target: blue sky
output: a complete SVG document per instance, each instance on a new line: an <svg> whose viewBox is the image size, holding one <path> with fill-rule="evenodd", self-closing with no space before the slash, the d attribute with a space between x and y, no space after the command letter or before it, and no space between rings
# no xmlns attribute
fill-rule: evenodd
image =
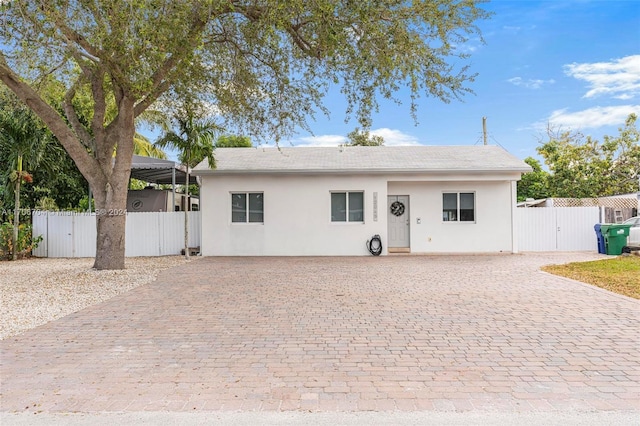
<svg viewBox="0 0 640 426"><path fill-rule="evenodd" d="M418 125L410 118L408 98L400 107L393 103L382 103L380 112L373 117L372 133L383 135L386 145L413 144L436 145L473 145L482 143L482 116L487 117L488 143L500 145L519 158L534 156L548 123L566 130L578 130L601 140L603 135L616 135L630 112L640 113L640 0L556 1L496 0L483 6L494 13L493 18L479 23L485 42L471 40L460 48L470 52L471 72L479 73L476 81L468 86L476 93L464 96L463 100L446 104L436 99L424 98L419 99ZM355 121L344 123L344 100L337 90L326 95L325 104L332 112L330 119L319 114L311 124L314 137L304 131L280 145L311 146L337 145L346 141L346 134L358 126Z"/></svg>

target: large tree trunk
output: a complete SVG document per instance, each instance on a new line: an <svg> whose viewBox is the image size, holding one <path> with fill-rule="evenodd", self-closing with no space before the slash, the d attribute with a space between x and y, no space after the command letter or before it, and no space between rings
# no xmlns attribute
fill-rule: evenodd
<svg viewBox="0 0 640 426"><path fill-rule="evenodd" d="M96 203L96 224L97 230L96 251L96 255L93 267L98 270L125 269L125 240L126 218L126 196L123 201L114 199L108 195L113 192L107 189L99 192L94 191L94 195ZM107 201L107 198L111 198L111 201Z"/></svg>
<svg viewBox="0 0 640 426"><path fill-rule="evenodd" d="M125 237L126 215L116 215L112 216L106 215L99 215L96 217L97 223L97 236L96 255L94 263L94 268L98 270L125 269Z"/></svg>
<svg viewBox="0 0 640 426"><path fill-rule="evenodd" d="M106 140L101 143L107 148L103 150L97 149L96 157L101 169L105 172L86 176L90 184L96 203L96 225L97 229L96 252L94 268L98 270L125 269L125 241L127 197L133 150L134 123L133 114L133 102L123 98L119 103L119 113L117 118L109 127L103 136ZM118 146L114 158L113 154L112 146Z"/></svg>

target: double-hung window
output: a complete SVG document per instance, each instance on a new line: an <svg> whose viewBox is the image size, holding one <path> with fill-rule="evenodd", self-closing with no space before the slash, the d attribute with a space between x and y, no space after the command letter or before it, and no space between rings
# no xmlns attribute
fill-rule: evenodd
<svg viewBox="0 0 640 426"><path fill-rule="evenodd" d="M264 223L264 194L261 192L249 192L245 193L231 193L232 217L232 223Z"/></svg>
<svg viewBox="0 0 640 426"><path fill-rule="evenodd" d="M331 192L331 222L364 222L364 191L353 191L351 192Z"/></svg>
<svg viewBox="0 0 640 426"><path fill-rule="evenodd" d="M471 192L452 192L450 193L443 193L443 221L447 222L450 221L471 222L475 222L475 193Z"/></svg>

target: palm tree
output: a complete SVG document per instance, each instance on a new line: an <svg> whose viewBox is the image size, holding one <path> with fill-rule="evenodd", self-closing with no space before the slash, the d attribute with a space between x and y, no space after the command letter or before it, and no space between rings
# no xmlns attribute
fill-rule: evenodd
<svg viewBox="0 0 640 426"><path fill-rule="evenodd" d="M155 146L161 148L173 148L179 152L178 160L184 165L186 170L185 191L186 202L185 215L185 257L189 258L188 235L188 212L190 209L189 192L190 169L206 158L211 168L215 166L215 160L213 155L214 147L214 137L218 128L213 121L200 119L195 114L192 108L186 107L183 110L183 115L174 117L174 121L176 125L176 131L171 130L167 131L155 142Z"/></svg>
<svg viewBox="0 0 640 426"><path fill-rule="evenodd" d="M167 157L166 153L161 149L150 141L146 137L141 134L136 132L134 135L134 154L137 155L162 159L166 159Z"/></svg>
<svg viewBox="0 0 640 426"><path fill-rule="evenodd" d="M8 183L14 187L14 213L13 222L12 255L13 260L17 259L19 247L18 243L20 208L20 192L22 183L32 183L32 176L27 170L37 168L50 150L48 146L53 140L51 136L33 115L30 111L23 107L17 105L13 108L1 108L0 113L0 148L3 152L3 156L8 160L7 168L3 171L8 178Z"/></svg>
<svg viewBox="0 0 640 426"><path fill-rule="evenodd" d="M166 113L157 109L148 109L136 118L136 127L143 126L150 130L153 130L157 127L166 132L171 131L171 124L169 118ZM160 147L155 145L147 138L137 131L134 135L134 154L142 156L163 159L167 159L167 155Z"/></svg>

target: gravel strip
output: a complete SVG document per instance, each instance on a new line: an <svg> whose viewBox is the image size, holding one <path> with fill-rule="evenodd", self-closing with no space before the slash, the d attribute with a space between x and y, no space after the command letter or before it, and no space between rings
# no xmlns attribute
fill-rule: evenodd
<svg viewBox="0 0 640 426"><path fill-rule="evenodd" d="M91 268L95 259L89 258L74 259L60 258L34 258L15 261L0 261L0 340L23 333L23 332L111 298L134 288L154 281L160 271L188 262L181 256L166 256L164 257L148 257L126 258L126 270L110 271L98 271Z"/></svg>

